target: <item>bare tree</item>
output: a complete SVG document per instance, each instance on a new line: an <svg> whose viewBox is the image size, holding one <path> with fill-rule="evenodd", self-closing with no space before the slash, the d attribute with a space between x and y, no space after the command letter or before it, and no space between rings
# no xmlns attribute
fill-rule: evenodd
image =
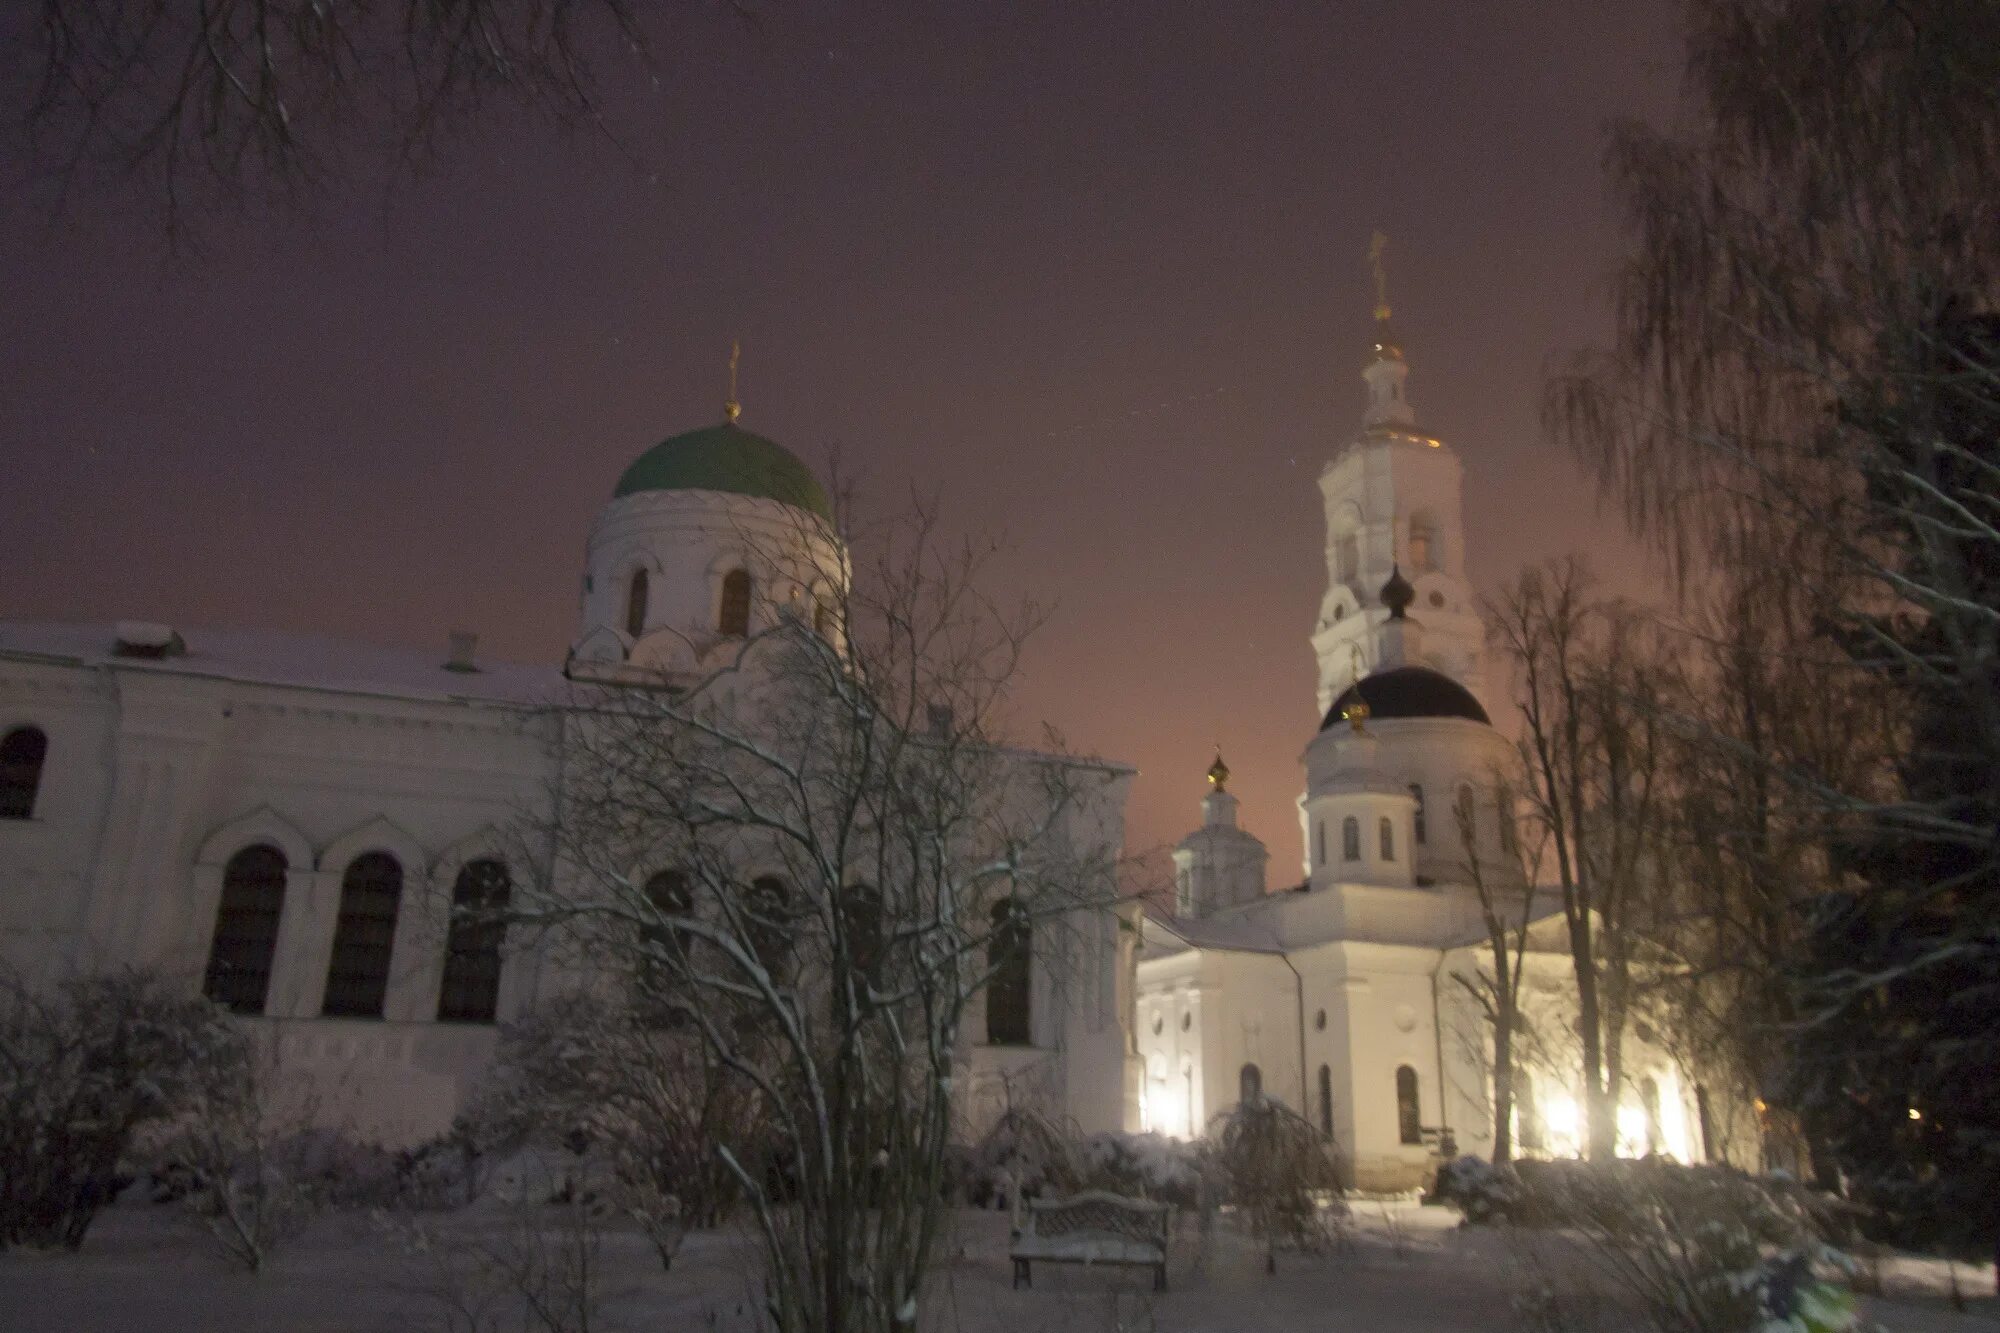
<svg viewBox="0 0 2000 1333"><path fill-rule="evenodd" d="M1526 571L1486 607L1491 639L1509 659L1518 684L1530 819L1546 837L1557 880L1575 977L1588 1150L1594 1160L1616 1155L1616 1111L1641 919L1656 897L1643 891L1659 882L1661 832L1668 809L1665 764L1662 646L1646 621L1626 606L1592 599L1587 570L1574 558Z"/></svg>
<svg viewBox="0 0 2000 1333"><path fill-rule="evenodd" d="M7 86L26 90L17 115L39 167L64 189L89 178L131 182L153 203L170 234L182 235L199 207L297 199L343 180L360 159L409 165L504 102L565 127L599 123L597 68L607 54L647 59L638 12L625 0L349 0L41 0L6 23L17 64Z"/></svg>
<svg viewBox="0 0 2000 1333"><path fill-rule="evenodd" d="M1488 949L1484 967L1454 972L1452 977L1477 1003L1491 1030L1492 1107L1494 1119L1492 1163L1508 1162L1513 1153L1512 1125L1515 1096L1516 1038L1526 1025L1520 1000L1526 950L1535 902L1533 873L1498 884L1487 859L1478 854L1473 792L1463 787L1453 805L1454 824L1465 856L1464 867L1475 893ZM1513 845L1514 835L1502 834L1501 846ZM1494 787L1504 789L1509 785L1496 773ZM1511 819L1512 812L1502 807L1498 818ZM1536 848L1545 844L1545 836L1533 840ZM1530 865L1539 865L1539 855L1530 858Z"/></svg>
<svg viewBox="0 0 2000 1333"><path fill-rule="evenodd" d="M770 1315L780 1329L883 1330L909 1327L941 1223L944 1154L978 1016L1005 1041L1029 1038L1013 1011L1048 990L1035 975L1061 975L1065 948L1111 939L1118 770L1052 753L1008 748L996 734L1000 707L1037 613L1002 614L975 590L985 551L944 548L927 513L872 537L873 559L851 579L844 550L813 531L763 547L776 605L756 608L750 632L681 676L583 689L569 718L556 838L559 870L519 915L568 929L594 960L626 956L668 978L709 1058L766 1108L770 1148L751 1159L725 1141L715 1147L752 1212L767 1255ZM1108 966L1084 978L1109 990ZM775 589L806 590L796 604Z"/></svg>

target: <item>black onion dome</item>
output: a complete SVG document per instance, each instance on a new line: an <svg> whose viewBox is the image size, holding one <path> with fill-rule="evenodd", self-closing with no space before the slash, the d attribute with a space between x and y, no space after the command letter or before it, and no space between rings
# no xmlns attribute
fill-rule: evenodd
<svg viewBox="0 0 2000 1333"><path fill-rule="evenodd" d="M1407 608L1415 599L1415 589L1400 573L1399 565L1392 565L1392 575L1378 593L1379 600L1389 611L1392 618L1404 619Z"/></svg>
<svg viewBox="0 0 2000 1333"><path fill-rule="evenodd" d="M1403 666L1369 675L1336 697L1321 726L1322 732L1342 722L1344 712L1359 698L1367 704L1370 721L1404 718L1460 718L1490 726L1490 719L1475 697L1462 685L1441 672L1421 666Z"/></svg>

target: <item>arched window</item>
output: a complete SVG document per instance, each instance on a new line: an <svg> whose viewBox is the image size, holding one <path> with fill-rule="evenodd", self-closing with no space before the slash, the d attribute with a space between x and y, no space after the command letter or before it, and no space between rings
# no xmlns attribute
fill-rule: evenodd
<svg viewBox="0 0 2000 1333"><path fill-rule="evenodd" d="M1239 1073L1239 1100L1246 1103L1258 1098L1262 1095L1261 1071L1255 1063L1244 1063Z"/></svg>
<svg viewBox="0 0 2000 1333"><path fill-rule="evenodd" d="M47 748L46 734L38 727L24 726L9 730L0 740L0 819L25 820L31 818L37 797Z"/></svg>
<svg viewBox="0 0 2000 1333"><path fill-rule="evenodd" d="M1360 833L1358 817L1348 816L1343 820L1342 833L1343 859L1347 861L1357 861L1361 859Z"/></svg>
<svg viewBox="0 0 2000 1333"><path fill-rule="evenodd" d="M511 882L507 867L500 860L485 858L465 863L454 884L452 910L438 1010L438 1020L483 1023L496 1018L505 927L501 917L510 896Z"/></svg>
<svg viewBox="0 0 2000 1333"><path fill-rule="evenodd" d="M643 633L647 622L649 594L649 575L643 568L634 571L629 581L625 620L626 634L635 638Z"/></svg>
<svg viewBox="0 0 2000 1333"><path fill-rule="evenodd" d="M650 911L663 917L688 916L693 910L693 889L688 876L680 869L666 869L653 874L645 883L643 892ZM641 925L640 938L649 955L674 939L673 929L656 921Z"/></svg>
<svg viewBox="0 0 2000 1333"><path fill-rule="evenodd" d="M1523 1151L1538 1152L1544 1150L1545 1140L1539 1103L1536 1099L1533 1076L1526 1067L1516 1067L1513 1072L1513 1098L1519 1130L1520 1147Z"/></svg>
<svg viewBox="0 0 2000 1333"><path fill-rule="evenodd" d="M1031 1007L1032 955L1032 925L1015 899L1008 897L995 904L991 912L991 931L988 947L990 978L986 992L986 1025L989 1045L1029 1045L1032 1041Z"/></svg>
<svg viewBox="0 0 2000 1333"><path fill-rule="evenodd" d="M1398 1066L1396 1074L1396 1087L1400 1143L1407 1145L1422 1144L1422 1131L1418 1075L1414 1068L1408 1065Z"/></svg>
<svg viewBox="0 0 2000 1333"><path fill-rule="evenodd" d="M1477 816L1474 792L1471 784L1462 784L1457 788L1456 803L1457 815L1465 848L1470 852L1477 846Z"/></svg>
<svg viewBox="0 0 2000 1333"><path fill-rule="evenodd" d="M842 922L845 934L847 956L858 987L863 984L874 986L881 984L886 945L883 932L883 912L881 896L872 885L861 883L845 887L842 899Z"/></svg>
<svg viewBox="0 0 2000 1333"><path fill-rule="evenodd" d="M1504 853L1513 854L1517 847L1517 830L1514 809L1514 798L1510 787L1504 782L1497 787L1496 798L1499 843Z"/></svg>
<svg viewBox="0 0 2000 1333"><path fill-rule="evenodd" d="M683 942L674 928L651 918L640 926L639 937L642 947L634 974L642 1007L663 1026L677 1026L688 1017L686 1006L675 997L680 992L673 968L682 956L678 952ZM659 871L648 879L642 889L650 912L660 917L683 917L693 914L693 888L687 875L676 868Z"/></svg>
<svg viewBox="0 0 2000 1333"><path fill-rule="evenodd" d="M262 1014L265 1009L286 885L287 859L276 847L260 844L239 850L226 865L203 988L204 996L239 1014Z"/></svg>
<svg viewBox="0 0 2000 1333"><path fill-rule="evenodd" d="M1323 866L1327 862L1326 829L1325 819L1316 822L1316 842L1317 864Z"/></svg>
<svg viewBox="0 0 2000 1333"><path fill-rule="evenodd" d="M723 577L718 622L719 633L729 636L742 637L748 635L752 589L751 576L746 570L739 568L730 571Z"/></svg>
<svg viewBox="0 0 2000 1333"><path fill-rule="evenodd" d="M814 604L813 623L815 633L825 638L832 628L833 618L832 609L824 599L816 599Z"/></svg>
<svg viewBox="0 0 2000 1333"><path fill-rule="evenodd" d="M1660 1090L1655 1078L1648 1074L1640 1080L1639 1089L1645 1128L1644 1156L1661 1153L1665 1149L1662 1126L1662 1108Z"/></svg>
<svg viewBox="0 0 2000 1333"><path fill-rule="evenodd" d="M382 1017L403 877L402 864L392 855L379 851L364 854L349 864L343 875L340 902L322 1011L325 1016L378 1018Z"/></svg>
<svg viewBox="0 0 2000 1333"><path fill-rule="evenodd" d="M1435 520L1429 513L1419 512L1410 518L1407 545L1409 566L1411 574L1422 574L1430 572L1436 568L1439 555Z"/></svg>
<svg viewBox="0 0 2000 1333"><path fill-rule="evenodd" d="M1380 858L1386 862L1394 861L1395 853L1393 821L1387 816L1379 818L1378 826Z"/></svg>
<svg viewBox="0 0 2000 1333"><path fill-rule="evenodd" d="M793 946L792 895L785 881L775 876L761 876L752 881L742 901L745 943L774 982L781 984L790 978L794 954Z"/></svg>
<svg viewBox="0 0 2000 1333"><path fill-rule="evenodd" d="M1411 783L1408 789L1414 802L1413 823L1413 837L1416 844L1423 845L1427 842L1427 832L1424 791L1420 784Z"/></svg>
<svg viewBox="0 0 2000 1333"><path fill-rule="evenodd" d="M1327 1064L1321 1064L1318 1073L1319 1125L1322 1140L1331 1143L1334 1136L1331 1071Z"/></svg>
<svg viewBox="0 0 2000 1333"><path fill-rule="evenodd" d="M1359 576L1360 552L1358 533L1350 531L1339 534L1336 540L1336 552L1338 579L1344 583L1351 583Z"/></svg>

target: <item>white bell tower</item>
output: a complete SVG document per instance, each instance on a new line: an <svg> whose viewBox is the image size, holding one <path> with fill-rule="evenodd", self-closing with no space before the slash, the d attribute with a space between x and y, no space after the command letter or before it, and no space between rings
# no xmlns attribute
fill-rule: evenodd
<svg viewBox="0 0 2000 1333"><path fill-rule="evenodd" d="M1408 364L1390 326L1382 255L1385 239L1378 232L1370 251L1377 287L1374 342L1362 375L1369 391L1360 431L1328 462L1319 479L1326 514L1328 584L1311 639L1317 659L1317 710L1322 716L1334 698L1356 678L1357 655L1363 672L1395 665L1424 665L1450 675L1483 700L1482 628L1466 572L1461 498L1462 466L1453 449L1419 428L1406 391ZM1407 660L1380 592L1397 571L1414 591L1406 614L1423 627L1408 645L1421 655Z"/></svg>

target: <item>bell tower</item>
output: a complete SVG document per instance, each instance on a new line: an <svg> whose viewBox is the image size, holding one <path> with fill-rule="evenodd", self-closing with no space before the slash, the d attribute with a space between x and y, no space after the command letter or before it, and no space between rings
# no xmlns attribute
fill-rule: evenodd
<svg viewBox="0 0 2000 1333"><path fill-rule="evenodd" d="M1382 256L1387 240L1377 232L1369 252L1377 291L1372 348L1360 373L1368 391L1360 429L1323 469L1319 479L1327 525L1327 587L1311 637L1317 661L1317 701L1320 715L1355 676L1356 661L1368 672L1395 665L1424 665L1451 675L1476 695L1483 695L1482 628L1466 576L1461 497L1463 467L1454 450L1420 428L1407 393L1408 364L1391 324ZM1421 636L1400 635L1381 593L1398 572L1410 589L1406 616L1422 626ZM1421 655L1405 661L1410 649Z"/></svg>

